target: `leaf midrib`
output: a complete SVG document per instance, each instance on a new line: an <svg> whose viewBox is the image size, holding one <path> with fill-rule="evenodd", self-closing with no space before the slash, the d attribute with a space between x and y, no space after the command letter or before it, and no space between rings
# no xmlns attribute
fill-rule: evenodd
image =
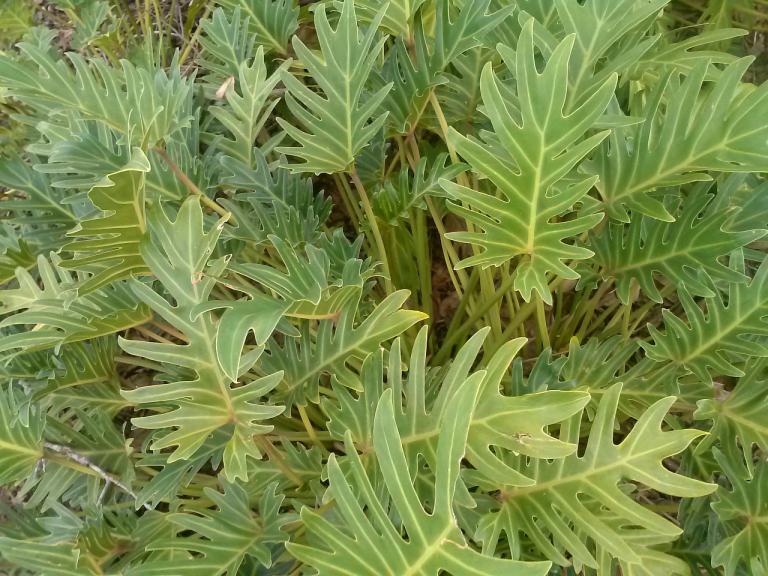
<svg viewBox="0 0 768 576"><path fill-rule="evenodd" d="M504 500L513 500L518 497L529 496L534 493L551 489L556 486L563 485L575 482L581 482L588 485L593 485L585 480L589 477L600 474L604 474L617 468L635 468L628 463L660 451L664 446L655 445L652 449L634 453L631 456L614 460L611 464L607 464L599 467L591 468L583 472L564 477L560 476L542 483L537 483L528 487L515 487L510 491L504 493ZM568 464L567 459L560 464L565 468ZM620 446L614 446L615 450L620 453ZM584 462L583 458L578 458L579 461Z"/></svg>
<svg viewBox="0 0 768 576"><path fill-rule="evenodd" d="M710 321L714 313L710 313L710 317L707 319L706 324L718 328L713 337L708 339L705 343L698 346L693 350L678 360L681 363L685 364L698 357L730 336L733 331L737 328L757 310L765 306L767 304L759 298L755 298L755 304L749 307L745 313L737 315L735 319L725 324L725 330L720 330L721 326ZM726 313L732 306L721 309ZM734 300L738 303L738 295Z"/></svg>

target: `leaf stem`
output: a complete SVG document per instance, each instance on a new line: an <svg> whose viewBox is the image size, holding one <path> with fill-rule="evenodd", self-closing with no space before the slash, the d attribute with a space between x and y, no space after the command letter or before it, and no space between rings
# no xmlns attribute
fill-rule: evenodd
<svg viewBox="0 0 768 576"><path fill-rule="evenodd" d="M359 229L363 217L359 210L359 206L353 201L353 197L351 189L347 180L338 174L333 174L334 178L336 182L339 193L345 206L347 212L355 228Z"/></svg>
<svg viewBox="0 0 768 576"><path fill-rule="evenodd" d="M188 342L189 338L184 334L180 331L174 327L156 318L152 319L152 324L153 324L168 334L184 342Z"/></svg>
<svg viewBox="0 0 768 576"><path fill-rule="evenodd" d="M429 100L438 120L444 141L448 150L451 161L454 165L460 164L457 153L448 136L449 130L447 121L433 89L430 93ZM494 283L494 274L492 268L486 268L480 270L480 288L481 294L484 299L492 298ZM490 314L487 319L493 331L494 336L498 338L502 333L500 313L500 308L498 304L498 300L494 300L492 307L495 307L495 313ZM470 187L470 183L464 173L460 173L457 177L457 181L461 186ZM468 221L466 225L471 232L473 228ZM477 247L473 245L472 248L473 252L477 253Z"/></svg>
<svg viewBox="0 0 768 576"><path fill-rule="evenodd" d="M157 342L165 344L173 344L173 342L154 332L143 326L135 326L134 328L137 332L146 337Z"/></svg>
<svg viewBox="0 0 768 576"><path fill-rule="evenodd" d="M536 312L537 303L532 300L521 305L516 314L505 328L500 338L485 354L490 355L504 343L508 341L511 336L530 316ZM548 285L551 292L556 290L564 280L560 277L557 277Z"/></svg>
<svg viewBox="0 0 768 576"><path fill-rule="evenodd" d="M163 372L164 368L161 364L141 358L124 355L118 355L114 357L115 362L132 366L136 366L159 372Z"/></svg>
<svg viewBox="0 0 768 576"><path fill-rule="evenodd" d="M213 6L213 2L205 6L205 10L198 21L199 22L192 36L180 56L179 61L179 68L183 65L197 41L202 29L202 25L205 21Z"/></svg>
<svg viewBox="0 0 768 576"><path fill-rule="evenodd" d="M315 430L307 414L306 409L302 406L297 406L298 410L301 420L312 443L316 445L320 450L324 452L325 448L318 438Z"/></svg>
<svg viewBox="0 0 768 576"><path fill-rule="evenodd" d="M383 238L380 230L368 196L363 184L359 177L356 168L353 167L350 175L361 200L362 205L372 232L377 249L379 259L381 260L384 274L384 281L386 293L391 295L394 291L389 264Z"/></svg>
<svg viewBox="0 0 768 576"><path fill-rule="evenodd" d="M267 437L263 436L255 436L255 441L263 450L274 463L285 475L288 478L298 486L304 485L301 479L290 467L279 452Z"/></svg>
<svg viewBox="0 0 768 576"><path fill-rule="evenodd" d="M429 246L429 241L426 228L426 218L423 211L418 209L411 212L411 219L413 228L414 240L416 247L416 254L418 265L418 273L420 284L420 300L423 311L431 317L433 316L432 297L432 277L431 262Z"/></svg>
<svg viewBox="0 0 768 576"><path fill-rule="evenodd" d="M604 281L599 287L595 296L588 301L585 313L577 335L578 340L582 341L586 335L588 329L593 317L596 307L611 287L612 285L612 281Z"/></svg>
<svg viewBox="0 0 768 576"><path fill-rule="evenodd" d="M454 344L456 344L485 314L489 310L499 301L514 284L515 275L510 275L490 297L484 299L480 302L479 306L464 323L447 338L443 345L435 356L435 362L438 363L445 358L450 351ZM465 299L469 296L465 294Z"/></svg>
<svg viewBox="0 0 768 576"><path fill-rule="evenodd" d="M536 308L536 321L542 350L543 350L551 347L550 340L549 331L543 299L537 291L534 297Z"/></svg>
<svg viewBox="0 0 768 576"><path fill-rule="evenodd" d="M463 291L462 286L467 284L467 280L466 275L463 270L455 271L455 262L458 262L459 258L449 240L445 237L446 231L442 219L430 197L425 198L431 216L437 229L447 270L455 290L459 298L463 298Z"/></svg>
<svg viewBox="0 0 768 576"><path fill-rule="evenodd" d="M201 191L196 185L176 164L168 155L166 151L159 147L152 148L164 161L179 180L187 189L192 194L198 196L199 200L207 207L232 223L236 223L234 216Z"/></svg>

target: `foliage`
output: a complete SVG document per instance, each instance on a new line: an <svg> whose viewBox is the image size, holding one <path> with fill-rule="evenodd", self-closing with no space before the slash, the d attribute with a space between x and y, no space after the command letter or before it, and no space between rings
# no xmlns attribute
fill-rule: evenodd
<svg viewBox="0 0 768 576"><path fill-rule="evenodd" d="M768 574L768 243L768 84L758 47L768 26L764 0L332 0L90 1L10 2L0 8L0 573L12 575L403 575L740 576Z"/></svg>

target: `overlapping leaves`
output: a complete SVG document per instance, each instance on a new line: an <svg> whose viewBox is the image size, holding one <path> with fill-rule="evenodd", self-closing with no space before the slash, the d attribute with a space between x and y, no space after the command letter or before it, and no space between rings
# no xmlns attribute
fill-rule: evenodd
<svg viewBox="0 0 768 576"><path fill-rule="evenodd" d="M693 430L663 431L662 426L664 416L674 402L674 397L668 397L655 403L643 414L621 442L616 444L613 439L614 421L622 385L615 385L602 397L584 452L553 461L515 459L515 464L537 481L531 486L511 487L495 484L501 493L497 503L492 505L492 512L482 520L479 534L487 550L493 551L504 533L514 555L520 554L520 533L525 534L546 557L559 564L591 567L602 573L611 573L618 565L625 572L651 575L664 567L665 573L685 574L684 563L652 547L674 539L681 531L672 523L648 510L621 489L620 483L627 481L639 482L660 492L677 496L693 497L711 493L716 486L674 474L663 466L664 459L683 450L704 432ZM561 428L561 440L574 442L578 440L580 426L578 417ZM480 485L490 487L480 475L475 475Z"/></svg>
<svg viewBox="0 0 768 576"><path fill-rule="evenodd" d="M26 4L0 10L0 145L0 195L0 303L0 571L23 574L345 574L540 574L558 571L598 576L766 573L766 319L765 198L767 89L724 18L700 30L671 28L681 6L667 0L409 0L329 0L315 4L290 0L132 3L126 19L118 3L61 1L31 24Z"/></svg>
<svg viewBox="0 0 768 576"><path fill-rule="evenodd" d="M191 198L184 203L176 220L172 220L161 210L155 211L150 227L155 242L145 242L142 248L145 261L173 300L168 301L143 282L134 280L133 291L158 314L178 329L188 341L182 344L120 339L120 346L128 353L167 365L170 372L166 382L124 392L126 399L139 406L158 407L172 405L173 409L133 419L134 425L149 429L174 430L152 441L155 449L175 447L169 461L189 458L199 450L209 435L220 429L229 428L224 455L225 472L229 478L247 477L246 458L260 456L252 437L270 431L272 426L261 423L283 412L283 408L260 400L279 383L282 373L276 373L233 387L231 378L220 365L216 350L217 326L210 311L194 313L194 307L206 302L227 261L220 259L208 262L219 236L221 224L206 233L203 228L203 214L197 199Z"/></svg>
<svg viewBox="0 0 768 576"><path fill-rule="evenodd" d="M379 402L373 424L373 442L379 468L393 507L402 523L402 528L394 525L355 449L351 436L347 435L345 446L351 460L347 478L335 456L330 457L328 467L331 492L345 526L338 527L318 514L305 510L302 516L310 534L317 543L313 545L288 544L290 552L323 574L332 575L397 573L401 574L428 575L442 570L464 574L545 575L550 565L544 562L526 563L483 555L468 546L458 527L452 507L460 471L460 463L472 413L471 407L475 402L477 389L470 379L457 390L446 415L438 440L431 510L425 510L423 500L412 483L411 468L401 446L392 391L385 392ZM408 536L404 541L401 530Z"/></svg>
<svg viewBox="0 0 768 576"><path fill-rule="evenodd" d="M732 283L728 285L727 296L719 292L706 300L706 307L703 311L683 284L678 292L686 317L685 322L669 311L664 309L664 332L653 326L648 327L654 342L643 344L649 356L659 361L670 360L682 366L703 380L711 381L712 377L720 375L741 376L744 372L735 364L740 360L755 356L762 357L768 355L768 349L753 337L766 335L766 286L768 282L768 260L764 260L747 283ZM733 264L735 272L744 273L743 260L735 258Z"/></svg>

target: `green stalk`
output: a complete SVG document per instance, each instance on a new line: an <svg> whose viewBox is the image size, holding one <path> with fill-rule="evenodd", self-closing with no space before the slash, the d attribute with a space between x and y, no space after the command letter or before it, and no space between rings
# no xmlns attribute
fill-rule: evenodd
<svg viewBox="0 0 768 576"><path fill-rule="evenodd" d="M590 323L589 329L584 336L585 338L600 330L601 336L606 336L614 332L614 328L618 328L618 324L622 317L621 315L615 315L616 310L621 306L619 300L612 303L602 312L600 314L595 321ZM607 325L603 326L604 321L609 317L611 318Z"/></svg>
<svg viewBox="0 0 768 576"><path fill-rule="evenodd" d="M559 349L568 344L574 333L580 319L582 318L589 301L589 291L583 290L574 297L570 307L573 311L567 316L563 320L565 324L563 328L558 327L555 332L558 336L555 342L554 349Z"/></svg>
<svg viewBox="0 0 768 576"><path fill-rule="evenodd" d="M611 287L613 283L612 281L605 281L600 286L594 297L589 300L586 311L583 318L581 326L577 334L577 337L579 341L583 340L590 325L596 307L605 294L606 294Z"/></svg>
<svg viewBox="0 0 768 576"><path fill-rule="evenodd" d="M391 295L394 291L387 254L383 239L371 204L366 191L355 168L353 168L350 175L360 197L361 202L377 247L378 257L382 264L384 276L384 281L386 293Z"/></svg>
<svg viewBox="0 0 768 576"><path fill-rule="evenodd" d="M417 209L412 211L411 221L413 222L413 227L414 241L416 245L416 253L421 296L421 304L422 310L432 318L433 314L432 297L432 279L431 262L428 237L426 227L426 217L423 211Z"/></svg>
<svg viewBox="0 0 768 576"><path fill-rule="evenodd" d="M534 298L534 300L536 307L536 317L538 332L542 350L550 348L550 342L549 331L543 299L537 291Z"/></svg>
<svg viewBox="0 0 768 576"><path fill-rule="evenodd" d="M166 52L164 49L165 39L166 35L163 23L164 18L159 6L157 0L152 0L155 16L157 23L159 55L161 66L166 67Z"/></svg>
<svg viewBox="0 0 768 576"><path fill-rule="evenodd" d="M439 364L443 360L447 357L454 345L460 342L483 316L495 305L502 299L504 295L512 286L514 282L514 276L509 276L502 284L490 297L481 299L479 306L465 322L446 339L434 358L435 362ZM465 294L466 299L469 294Z"/></svg>
<svg viewBox="0 0 768 576"><path fill-rule="evenodd" d="M472 314L472 310L474 299L473 291L479 281L479 274L477 273L477 269L474 269L470 277L468 286L464 296L460 299L447 330L447 334L452 334L458 327L467 310Z"/></svg>
<svg viewBox="0 0 768 576"><path fill-rule="evenodd" d="M629 328L630 318L631 318L632 304L631 303L623 305L622 317L622 335L624 340L628 341L631 335L631 332Z"/></svg>
<svg viewBox="0 0 768 576"><path fill-rule="evenodd" d="M467 279L465 271L461 269L455 270L455 262L458 262L459 258L454 248L448 239L445 237L446 231L441 218L431 198L427 197L426 202L439 236L444 259L447 269L455 290L460 298L464 297L462 286L467 284Z"/></svg>
<svg viewBox="0 0 768 576"><path fill-rule="evenodd" d="M362 219L362 215L352 198L351 190L346 179L338 174L334 174L333 176L346 211L352 222L355 229L359 230Z"/></svg>
<svg viewBox="0 0 768 576"><path fill-rule="evenodd" d="M434 91L431 91L429 98L430 102L438 120L444 141L448 150L453 165L460 164L457 153L448 136L448 124ZM481 295L483 299L493 298L494 294L494 283L493 270L489 268L480 269L480 285ZM494 337L500 337L502 333L500 308L498 304L498 300L494 300L491 307L495 308L494 312L489 314L487 318L488 323L491 327ZM464 173L458 175L457 181L461 186L470 187L470 183L467 179ZM478 248L473 245L472 248L473 252L477 253ZM473 230L471 224L467 222L468 230Z"/></svg>
<svg viewBox="0 0 768 576"><path fill-rule="evenodd" d="M512 337L518 329L522 327L525 321L537 311L537 304L535 298L528 302L520 305L516 315L511 320L502 333L501 337L491 345L489 345L485 356L489 356ZM563 282L563 278L557 277L549 283L549 290L552 292L556 291ZM525 336L525 331L521 329L521 333L517 336Z"/></svg>
<svg viewBox="0 0 768 576"><path fill-rule="evenodd" d="M204 22L211 10L213 5L212 3L206 5L204 13L200 16L199 22L192 36L182 52L179 61L179 66L182 66L190 54L202 30L202 22Z"/></svg>
<svg viewBox="0 0 768 576"><path fill-rule="evenodd" d="M190 194L197 196L202 203L204 205L224 218L228 221L234 224L235 220L234 216L200 190L197 186L175 163L168 155L165 150L159 147L155 147L154 150L164 161L179 180L186 187Z"/></svg>

